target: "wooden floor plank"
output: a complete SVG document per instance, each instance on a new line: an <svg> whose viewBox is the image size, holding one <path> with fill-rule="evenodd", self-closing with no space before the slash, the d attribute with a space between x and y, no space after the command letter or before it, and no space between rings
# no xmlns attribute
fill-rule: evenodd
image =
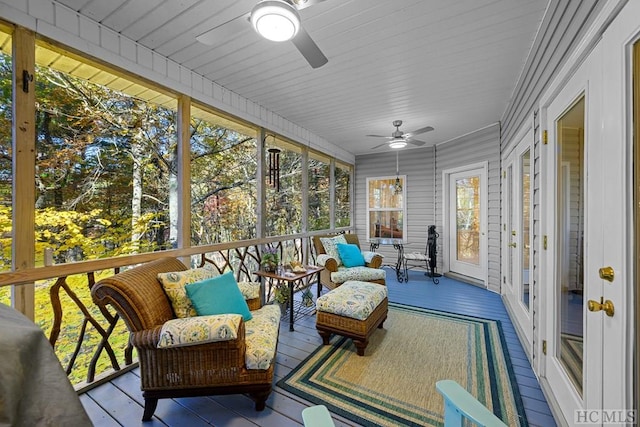
<svg viewBox="0 0 640 427"><path fill-rule="evenodd" d="M121 425L113 418L86 393L79 396L82 404L89 417L92 422L94 427L113 427Z"/></svg>

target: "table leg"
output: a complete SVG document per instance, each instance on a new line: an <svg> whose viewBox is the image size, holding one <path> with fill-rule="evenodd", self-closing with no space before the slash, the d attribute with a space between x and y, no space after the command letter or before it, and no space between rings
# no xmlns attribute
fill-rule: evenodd
<svg viewBox="0 0 640 427"><path fill-rule="evenodd" d="M294 285L293 281L288 281L289 293L289 299L288 297L289 304L290 326L289 330L294 332L294 303L293 299L294 291L293 293Z"/></svg>
<svg viewBox="0 0 640 427"><path fill-rule="evenodd" d="M402 244L395 244L393 245L396 250L398 255L395 268L396 272L396 276L399 283L401 283L407 279L407 277L404 260L404 249Z"/></svg>
<svg viewBox="0 0 640 427"><path fill-rule="evenodd" d="M259 276L260 290L261 306L265 305L266 301L265 290L266 290L265 281L267 279L263 278L265 277Z"/></svg>

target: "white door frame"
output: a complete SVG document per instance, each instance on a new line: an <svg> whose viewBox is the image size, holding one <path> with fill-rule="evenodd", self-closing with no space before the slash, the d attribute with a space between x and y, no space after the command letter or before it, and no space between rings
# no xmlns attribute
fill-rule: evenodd
<svg viewBox="0 0 640 427"><path fill-rule="evenodd" d="M451 198L450 194L451 176L458 173L479 171L481 175L480 194L481 198L480 215L480 258L479 263L481 271L480 276L475 278L483 281L484 287L488 288L487 250L488 212L488 160L459 167L443 170L442 174L443 190L443 230L444 234L443 243L443 272L447 272L451 271L450 242L451 237L450 233L451 221Z"/></svg>
<svg viewBox="0 0 640 427"><path fill-rule="evenodd" d="M532 247L534 231L533 226L533 200L534 178L533 170L534 156L534 140L533 123L529 122L518 132L502 158L503 166L503 180L502 201L504 208L503 214L502 241L502 280L501 293L517 330L526 353L530 360L532 359L533 331L533 292L531 292L528 309L522 301L523 289L521 257L522 249L525 244L530 244L529 288L533 291L534 276L533 272L534 262ZM519 231L523 229L522 218L522 188L514 188L515 183L521 184L522 168L520 158L529 149L531 164L529 168L530 176L531 205L529 222L530 238L529 242L524 242L524 237L518 232L512 237L512 229ZM517 255L509 245L514 243L516 244ZM511 165L512 177L506 172ZM506 202L511 198L511 206ZM518 277L512 274L517 270ZM510 224L511 219L514 219L514 223ZM509 258L510 252L514 255Z"/></svg>

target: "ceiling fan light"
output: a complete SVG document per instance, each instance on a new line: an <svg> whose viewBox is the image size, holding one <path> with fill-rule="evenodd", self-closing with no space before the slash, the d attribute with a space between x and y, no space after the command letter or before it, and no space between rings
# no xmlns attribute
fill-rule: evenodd
<svg viewBox="0 0 640 427"><path fill-rule="evenodd" d="M265 0L256 5L251 12L251 23L256 32L268 40L279 42L291 40L297 33L300 27L300 19L296 9L288 3L282 0Z"/></svg>
<svg viewBox="0 0 640 427"><path fill-rule="evenodd" d="M398 149L403 148L407 146L407 141L401 138L396 138L389 143L389 147L393 149Z"/></svg>

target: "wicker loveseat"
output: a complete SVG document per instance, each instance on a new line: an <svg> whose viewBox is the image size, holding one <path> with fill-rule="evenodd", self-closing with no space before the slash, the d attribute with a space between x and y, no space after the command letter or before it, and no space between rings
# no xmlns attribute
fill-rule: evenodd
<svg viewBox="0 0 640 427"><path fill-rule="evenodd" d="M178 272L187 270L184 264L175 258L163 258L136 267L101 280L92 287L92 296L97 305L110 304L124 320L131 334L130 339L138 354L141 377L141 387L145 401L143 421L151 420L159 398L189 397L206 395L247 393L254 401L256 410L261 411L272 389L280 310L275 306L260 307L260 298L245 299L254 318L244 323L242 316L234 315L237 323L236 339L166 348L158 348L162 328L165 323L176 317L169 299L157 277L159 273ZM257 351L250 339L265 340L265 335L275 335L275 343L272 342L272 353L265 356L261 349ZM267 333L250 329L263 312L268 312L269 322L277 322ZM252 357L260 358L263 365L258 369L247 362Z"/></svg>
<svg viewBox="0 0 640 427"><path fill-rule="evenodd" d="M385 272L382 268L382 255L364 251L366 262L364 266L352 267L348 268L342 265L333 257L328 254L322 242L328 238L334 238L338 235L317 235L312 237L317 259L317 263L325 267L320 274L320 284L330 289L334 289L343 283L350 280L370 282L386 285ZM344 238L348 244L352 244L360 248L359 240L356 234L343 234Z"/></svg>

